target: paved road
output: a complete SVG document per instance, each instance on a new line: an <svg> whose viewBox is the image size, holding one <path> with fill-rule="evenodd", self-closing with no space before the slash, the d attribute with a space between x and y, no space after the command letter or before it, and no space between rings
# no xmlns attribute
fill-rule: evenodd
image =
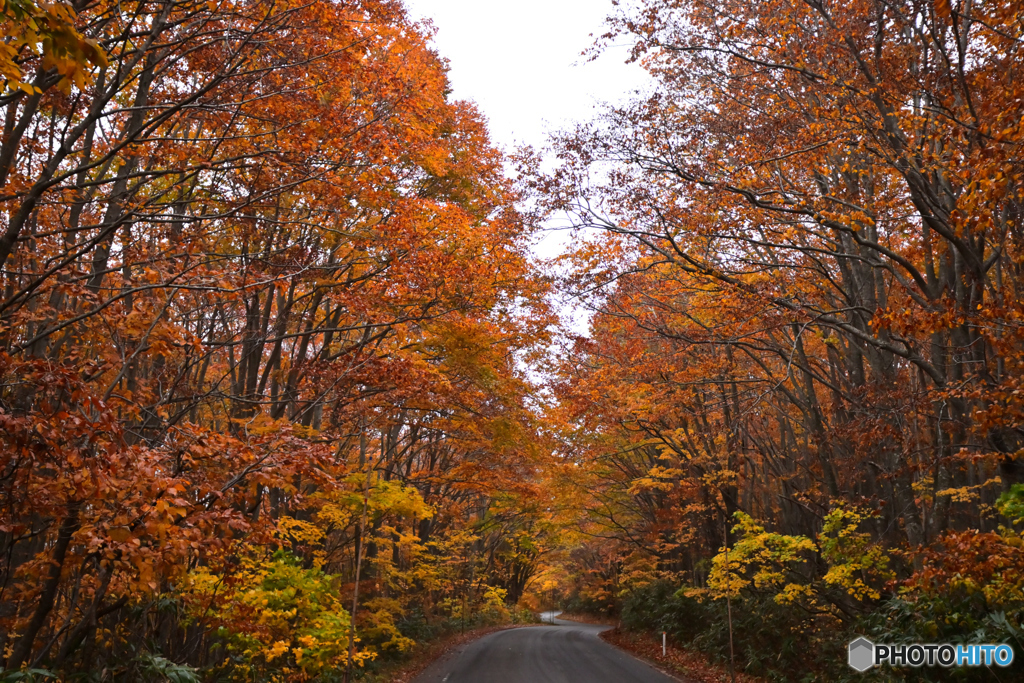
<svg viewBox="0 0 1024 683"><path fill-rule="evenodd" d="M597 635L609 627L584 624L556 619L545 613L545 625L500 631L471 642L432 665L415 679L414 683L677 683L673 679L642 662L607 644Z"/></svg>

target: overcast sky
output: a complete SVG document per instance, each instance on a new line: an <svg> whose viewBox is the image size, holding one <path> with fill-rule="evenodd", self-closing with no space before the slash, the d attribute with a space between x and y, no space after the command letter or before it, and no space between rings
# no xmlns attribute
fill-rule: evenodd
<svg viewBox="0 0 1024 683"><path fill-rule="evenodd" d="M543 152L548 134L593 117L599 104L621 102L650 82L639 65L625 63L628 56L627 45L610 48L598 59L590 62L582 53L592 46L596 37L606 32L605 19L613 8L609 0L404 0L413 19L429 18L437 29L435 44L441 56L450 62L450 79L455 97L476 102L488 122L492 140L509 150L524 144ZM552 216L545 233L532 249L535 256L546 260L565 252L571 235L564 229L569 221ZM578 334L587 334L589 314L569 298L557 304L564 322Z"/></svg>
<svg viewBox="0 0 1024 683"><path fill-rule="evenodd" d="M595 102L619 101L645 82L643 72L637 65L625 65L626 48L615 49L589 64L581 53L593 44L595 37L605 32L604 20L612 8L611 0L405 0L413 19L430 18L437 29L435 43L441 55L450 61L450 76L456 98L474 100L487 118L494 141L509 148L524 143L539 149L545 145L547 132L593 116Z"/></svg>
<svg viewBox="0 0 1024 683"><path fill-rule="evenodd" d="M629 49L625 44L608 49L593 62L583 55L606 30L605 19L614 7L609 0L404 0L413 19L431 19L437 31L434 42L441 56L449 60L451 81L455 98L475 101L488 122L493 141L509 150L525 143L540 151L547 145L547 134L593 117L600 102L621 102L648 83L644 71L636 64L626 64ZM555 217L547 223L549 231L533 249L540 258L550 258L564 251L569 235L560 229L568 223Z"/></svg>

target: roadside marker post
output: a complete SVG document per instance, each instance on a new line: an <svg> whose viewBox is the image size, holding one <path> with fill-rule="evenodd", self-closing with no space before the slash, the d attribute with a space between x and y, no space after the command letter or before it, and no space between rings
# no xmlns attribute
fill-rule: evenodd
<svg viewBox="0 0 1024 683"><path fill-rule="evenodd" d="M667 657L667 648L666 633L667 632L663 631L662 636L662 641L663 657Z"/></svg>

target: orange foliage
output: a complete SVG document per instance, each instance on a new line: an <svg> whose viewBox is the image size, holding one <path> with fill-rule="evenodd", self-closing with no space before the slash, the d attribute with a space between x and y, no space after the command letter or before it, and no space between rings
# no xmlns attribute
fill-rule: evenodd
<svg viewBox="0 0 1024 683"><path fill-rule="evenodd" d="M318 667L371 660L373 652L407 648L394 623L410 611L431 623L450 619L456 601L479 614L496 588L529 580L533 559L522 560L514 583L500 551L519 539L521 520L539 519L541 512L496 524L493 519L516 500L528 507L539 489L534 473L544 448L520 356L532 353L548 334L547 284L530 270L528 251L531 229L514 207L518 196L473 106L450 98L445 66L429 45L430 29L410 22L399 2L169 2L56 7L88 50L32 41L5 44L5 78L0 170L0 664L7 669L42 666L60 672L106 667L137 678L162 657L198 668L242 662L267 676L309 679ZM292 604L280 582L308 585L318 600L296 603L304 621L290 632L256 609L195 608L196 586L234 585ZM303 533L282 538L278 525L287 517ZM36 6L9 2L5 13ZM353 607L359 642L349 625Z"/></svg>

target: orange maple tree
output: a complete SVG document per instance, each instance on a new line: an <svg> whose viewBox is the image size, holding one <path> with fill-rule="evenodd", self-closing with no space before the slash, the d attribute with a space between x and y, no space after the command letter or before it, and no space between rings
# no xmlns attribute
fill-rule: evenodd
<svg viewBox="0 0 1024 683"><path fill-rule="evenodd" d="M297 3L169 0L152 3L5 4L5 21L31 22L38 34L4 44L0 181L0 667L43 669L57 675L89 669L133 681L144 675L220 675L248 680L305 680L358 667L413 644L395 624L418 613L405 630L419 634L500 606L500 590L522 591L521 572L532 565L501 554L531 522L501 512L536 497L535 471L543 446L520 357L547 336L546 284L529 267L530 228L514 207L518 196L473 106L450 98L445 66L430 46L430 30L407 19L401 3L385 0Z"/></svg>
<svg viewBox="0 0 1024 683"><path fill-rule="evenodd" d="M592 534L616 539L617 551L570 565L579 577L590 567L600 579L576 584L582 601L617 608L602 596L624 591L642 602L653 581L664 580L691 596L732 594L727 573L747 589L747 644L754 651L776 653L794 642L837 643L823 635L849 626L929 642L952 623L1002 640L1019 635L1022 595L1016 590L963 608L926 606L929 600L956 602L956 590L918 593L929 577L983 551L1019 573L1019 538L1003 505L1024 483L1021 377L1024 346L1020 270L1024 191L1021 6L1019 2L820 1L649 0L619 8L606 40L632 40L634 57L654 76L652 92L559 140L562 167L542 184L553 207L571 211L582 231L566 284L593 310L591 336L570 341L561 368L565 437L579 464L566 480L590 495ZM727 570L721 552L725 532L738 549L761 543L762 559L790 580L776 582L752 564ZM894 617L892 633L870 621L888 597L922 617L920 629ZM809 663L796 657L786 664L752 663L795 675ZM783 610L799 605L766 630L763 610ZM799 561L779 554L782 547L802 548ZM649 618L662 606L643 602Z"/></svg>

